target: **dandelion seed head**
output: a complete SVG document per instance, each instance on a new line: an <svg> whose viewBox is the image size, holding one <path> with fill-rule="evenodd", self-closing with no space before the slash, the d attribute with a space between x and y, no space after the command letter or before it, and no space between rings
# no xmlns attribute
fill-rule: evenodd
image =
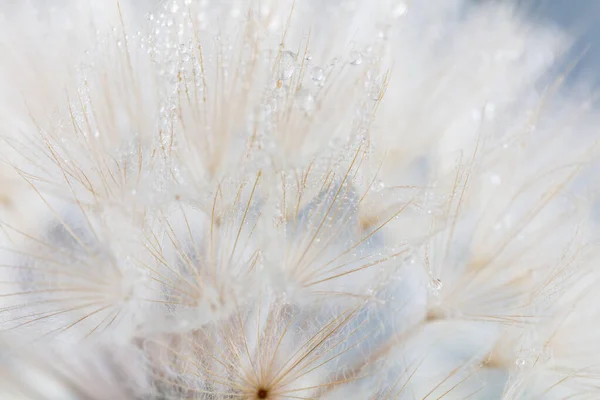
<svg viewBox="0 0 600 400"><path fill-rule="evenodd" d="M579 184L596 152L594 106L583 108L560 88L563 79L551 70L568 49L572 38L548 25L523 20L511 5L469 5L462 1L277 1L212 3L200 0L171 0L151 6L126 1L111 5L67 3L10 9L9 24L1 29L0 90L0 182L11 182L0 190L0 328L21 340L6 339L27 370L60 398L133 398L244 399L513 398L532 395L569 396L594 382L583 370L595 372L594 327L578 330L594 313L587 313L596 298L587 282L595 282L592 230L587 228L585 200L575 207ZM17 349L20 341L41 343L38 358ZM0 378L9 382L15 375L0 363ZM60 359L56 368L44 360ZM26 388L18 378L16 393ZM571 337L584 344L572 348ZM122 372L124 386L114 380Z"/></svg>

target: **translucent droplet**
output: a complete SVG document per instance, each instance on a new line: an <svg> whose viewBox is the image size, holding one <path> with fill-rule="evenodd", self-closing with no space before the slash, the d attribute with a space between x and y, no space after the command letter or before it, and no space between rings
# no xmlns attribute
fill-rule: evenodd
<svg viewBox="0 0 600 400"><path fill-rule="evenodd" d="M179 4L178 6L177 2L173 2L173 4L171 6L170 10L172 13L176 13L179 9Z"/></svg>
<svg viewBox="0 0 600 400"><path fill-rule="evenodd" d="M184 5L188 6L191 5L192 1L193 0L184 0Z"/></svg>
<svg viewBox="0 0 600 400"><path fill-rule="evenodd" d="M281 55L280 63L279 67L279 80L289 80L293 75L295 71L297 59L296 54L290 51L284 51Z"/></svg>
<svg viewBox="0 0 600 400"><path fill-rule="evenodd" d="M403 2L398 3L392 12L392 17L394 18L398 18L402 16L406 13L408 9L407 5Z"/></svg>
<svg viewBox="0 0 600 400"><path fill-rule="evenodd" d="M523 368L527 363L526 359L520 357L515 361L515 365L519 368Z"/></svg>
<svg viewBox="0 0 600 400"><path fill-rule="evenodd" d="M363 62L361 53L357 51L353 51L350 55L350 64L355 65L359 65Z"/></svg>
<svg viewBox="0 0 600 400"><path fill-rule="evenodd" d="M316 66L312 68L311 71L310 75L312 80L318 83L318 82L322 82L324 78L324 72L323 68Z"/></svg>
<svg viewBox="0 0 600 400"><path fill-rule="evenodd" d="M431 280L430 284L432 289L436 291L438 291L442 289L443 285L442 281L440 279L436 278L435 278Z"/></svg>

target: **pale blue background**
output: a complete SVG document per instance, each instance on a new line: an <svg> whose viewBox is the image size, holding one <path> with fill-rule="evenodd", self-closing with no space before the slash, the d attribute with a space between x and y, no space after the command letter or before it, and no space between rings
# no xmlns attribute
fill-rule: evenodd
<svg viewBox="0 0 600 400"><path fill-rule="evenodd" d="M572 73L569 79L571 83L581 83L583 78L589 83L594 81L596 88L600 82L600 0L517 0L522 11L535 20L546 20L551 21L570 32L578 38L576 45L573 50L573 55L577 56L588 46L590 46L585 57ZM485 0L489 1L504 1L502 0Z"/></svg>

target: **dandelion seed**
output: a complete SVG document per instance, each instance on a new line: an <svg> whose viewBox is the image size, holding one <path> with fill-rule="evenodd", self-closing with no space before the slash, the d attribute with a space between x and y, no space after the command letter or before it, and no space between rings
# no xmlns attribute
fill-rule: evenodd
<svg viewBox="0 0 600 400"><path fill-rule="evenodd" d="M297 1L165 1L150 8L131 0L113 3L65 1L60 4L8 5L0 29L0 314L0 398L149 399L450 399L600 398L597 299L597 229L589 211L598 193L591 170L597 159L597 112L593 99L576 96L560 87L574 66L554 63L567 55L572 38L547 22L532 23L501 2L344 0L332 7Z"/></svg>

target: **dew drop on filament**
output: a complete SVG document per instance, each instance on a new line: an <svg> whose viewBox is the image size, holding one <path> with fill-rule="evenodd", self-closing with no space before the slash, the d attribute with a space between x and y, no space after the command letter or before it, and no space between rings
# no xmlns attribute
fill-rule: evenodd
<svg viewBox="0 0 600 400"><path fill-rule="evenodd" d="M324 72L323 68L316 66L311 69L311 73L310 74L311 78L315 83L319 83L323 81L324 77Z"/></svg>
<svg viewBox="0 0 600 400"><path fill-rule="evenodd" d="M443 285L442 281L438 278L432 278L431 282L430 283L432 289L436 291L438 291L442 289Z"/></svg>
<svg viewBox="0 0 600 400"><path fill-rule="evenodd" d="M297 59L296 54L290 51L284 51L281 55L279 66L279 74L278 79L283 81L288 80L292 77L295 71L296 67L296 63Z"/></svg>
<svg viewBox="0 0 600 400"><path fill-rule="evenodd" d="M357 51L353 51L350 55L350 64L354 65L358 65L362 64L362 57L361 53Z"/></svg>

